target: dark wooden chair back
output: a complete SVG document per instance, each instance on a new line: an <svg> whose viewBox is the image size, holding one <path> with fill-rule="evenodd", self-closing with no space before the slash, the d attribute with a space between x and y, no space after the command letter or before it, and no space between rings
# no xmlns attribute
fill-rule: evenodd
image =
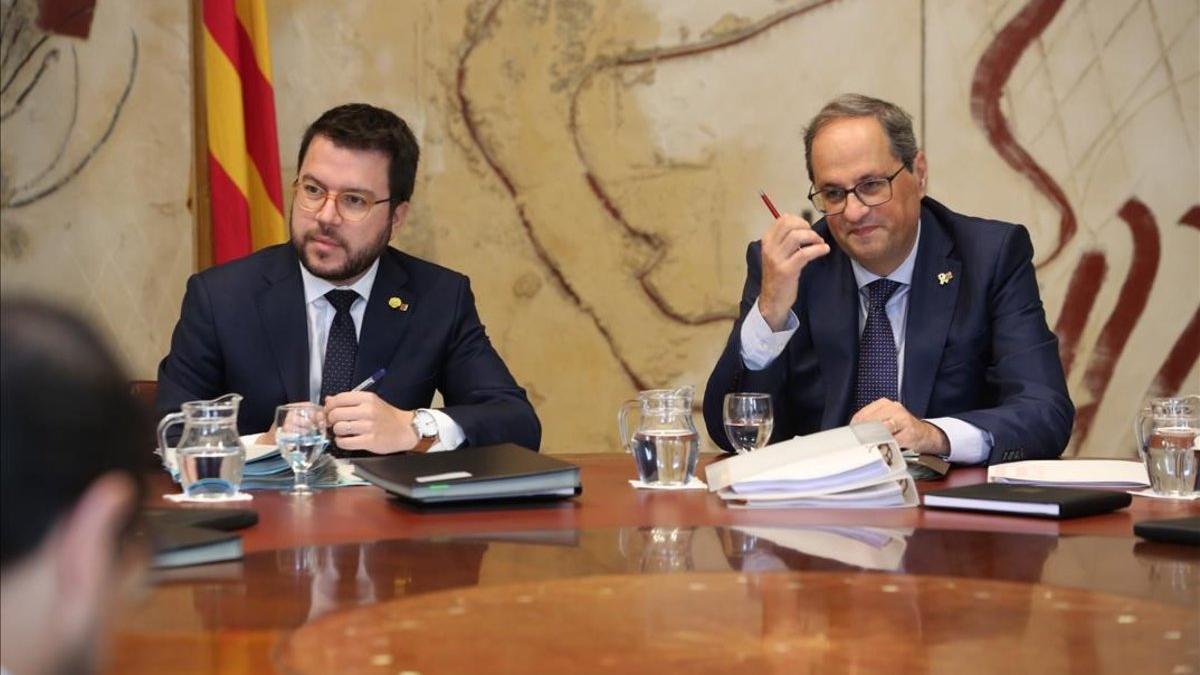
<svg viewBox="0 0 1200 675"><path fill-rule="evenodd" d="M138 401L139 400L145 407L153 416L156 404L157 380L135 380L130 382L130 391Z"/></svg>

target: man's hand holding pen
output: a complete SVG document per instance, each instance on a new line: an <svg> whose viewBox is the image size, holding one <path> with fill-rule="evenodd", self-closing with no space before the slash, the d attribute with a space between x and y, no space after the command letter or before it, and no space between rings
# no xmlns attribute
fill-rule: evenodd
<svg viewBox="0 0 1200 675"><path fill-rule="evenodd" d="M364 450L383 454L413 449L420 440L412 427L413 411L403 410L390 405L373 392L361 391L350 391L327 397L325 401L329 427L340 448L344 450Z"/></svg>
<svg viewBox="0 0 1200 675"><path fill-rule="evenodd" d="M789 312L796 301L800 275L804 267L813 260L829 253L830 247L819 234L813 230L808 222L796 215L785 213L778 216L762 237L761 259L762 267L762 282L758 304L759 311L773 331L782 330L786 325ZM776 213L766 196L762 195L769 208Z"/></svg>

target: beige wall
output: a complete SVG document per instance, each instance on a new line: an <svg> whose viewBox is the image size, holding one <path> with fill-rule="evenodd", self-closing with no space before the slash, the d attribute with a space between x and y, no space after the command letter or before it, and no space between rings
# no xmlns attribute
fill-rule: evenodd
<svg viewBox="0 0 1200 675"><path fill-rule="evenodd" d="M702 385L727 333L743 279L745 246L770 222L755 192L764 187L787 210L806 207L801 125L833 94L858 90L893 100L912 112L931 165L930 193L959 211L1026 223L1033 233L1049 320L1076 346L1069 378L1073 398L1092 422L1072 452L1095 456L1128 454L1131 413L1169 360L1184 390L1200 392L1196 339L1175 347L1200 307L1200 214L1181 222L1200 202L1200 32L1197 0L1075 0L1062 3L918 0L615 2L592 0L396 2L268 0L284 181L291 179L299 133L323 109L351 99L390 107L412 122L424 150L412 214L395 245L471 275L490 335L539 408L549 452L615 450L614 409L640 386ZM166 347L192 257L187 195L190 143L187 3L100 0L90 41L51 38L63 54L3 128L3 289L38 289L86 309L111 331L139 376L149 377ZM132 87L111 134L87 165L58 191L26 206L17 205L66 139L65 158L40 180L61 175L93 146L110 118L129 75L133 38L139 49ZM72 94L70 49L80 54L80 114L69 127ZM987 131L982 113L993 100L1010 143ZM8 109L31 72L23 72L3 94ZM1071 284L1084 259L1102 273Z"/></svg>
<svg viewBox="0 0 1200 675"><path fill-rule="evenodd" d="M88 41L52 36L18 67L43 36L33 25L35 2L5 0L0 17L8 17L3 28L0 109L5 117L0 124L0 277L4 293L20 291L43 293L82 310L112 336L137 377L151 378L166 347L181 300L184 280L193 267L192 227L188 204L191 143L188 11L186 2L135 2L100 0Z"/></svg>

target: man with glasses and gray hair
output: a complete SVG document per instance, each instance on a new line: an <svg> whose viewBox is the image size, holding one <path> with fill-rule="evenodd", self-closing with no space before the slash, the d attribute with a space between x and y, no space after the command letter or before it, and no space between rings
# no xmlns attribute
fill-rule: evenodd
<svg viewBox="0 0 1200 675"><path fill-rule="evenodd" d="M160 415L179 409L181 403L236 392L244 396L238 421L242 434L267 430L277 405L301 401L323 402L339 454L429 451L511 442L537 451L542 429L533 408L493 347L478 316L467 277L389 247L390 236L406 222L420 151L408 125L392 112L364 104L346 104L325 112L307 129L301 142L289 222L291 241L191 276L169 353L159 366L157 407ZM444 408L429 408L436 389L443 395Z"/></svg>
<svg viewBox="0 0 1200 675"><path fill-rule="evenodd" d="M722 419L722 397L733 391L769 392L774 399L775 421L772 442L867 420L885 423L902 447L963 464L1059 457L1069 440L1074 414L1058 352L1057 337L1048 329L1032 262L1033 246L1024 226L960 215L926 195L927 162L918 147L909 115L889 102L850 93L828 103L810 122L804 137L811 203L825 216L812 225L794 214L782 214L747 251L747 274L738 319L705 390L704 415L711 437L728 451Z"/></svg>

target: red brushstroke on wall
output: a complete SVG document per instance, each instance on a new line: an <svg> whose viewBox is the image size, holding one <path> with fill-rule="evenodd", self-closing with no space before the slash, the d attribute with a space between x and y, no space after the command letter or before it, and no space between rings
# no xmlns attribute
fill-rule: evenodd
<svg viewBox="0 0 1200 675"><path fill-rule="evenodd" d="M1180 224L1194 228L1200 229L1200 204L1192 206L1189 210L1180 220Z"/></svg>
<svg viewBox="0 0 1200 675"><path fill-rule="evenodd" d="M1008 122L1001 110L1000 101L1005 87L1017 63L1026 50L1042 33L1064 4L1062 0L1032 0L999 32L978 63L973 80L970 94L972 115L1002 159L1012 168L1029 179L1037 191L1046 197L1060 213L1059 238L1053 250L1038 266L1043 266L1056 259L1078 229L1076 217L1064 192L1058 184L1015 139Z"/></svg>
<svg viewBox="0 0 1200 675"><path fill-rule="evenodd" d="M1197 309L1182 333L1172 347L1155 377L1151 389L1151 395L1173 395L1190 392L1181 391L1184 380L1200 358L1200 309ZM1200 230L1200 204L1193 206L1179 221L1180 225Z"/></svg>
<svg viewBox="0 0 1200 675"><path fill-rule="evenodd" d="M1027 178L1035 189L1052 203L1060 215L1057 241L1052 251L1037 265L1041 268L1057 258L1075 235L1078 227L1076 216L1062 188L1016 139L1001 109L1001 97L1018 62L1062 9L1063 0L1031 0L1000 30L977 64L971 90L971 114L1001 158L1013 169ZM1074 434L1071 443L1076 450L1085 444L1096 414L1107 393L1116 366L1127 347L1133 331L1145 311L1160 262L1160 236L1154 216L1142 201L1131 197L1118 212L1132 233L1133 259L1114 305L1090 354L1081 383L1089 402L1078 407ZM1093 311L1108 270L1104 252L1093 250L1083 253L1073 273L1055 330L1060 339L1060 356L1069 375L1080 351L1080 340ZM1197 309L1165 358L1150 387L1151 394L1176 393L1200 356L1200 309ZM1200 204L1191 208L1180 220L1181 224L1200 229Z"/></svg>
<svg viewBox="0 0 1200 675"><path fill-rule="evenodd" d="M1078 348L1078 343L1096 302L1102 284L1107 274L1107 263L1103 253L1096 251L1089 251L1082 256L1072 276L1060 315L1055 328L1055 332L1059 339L1059 352L1065 373L1070 374Z"/></svg>
<svg viewBox="0 0 1200 675"><path fill-rule="evenodd" d="M1145 310L1161 256L1160 238L1155 218L1143 202L1130 198L1117 213L1129 227L1133 244L1133 255L1131 265L1118 296L1117 303L1101 331L1083 378L1083 385L1091 396L1091 402L1077 408L1075 429L1072 442L1077 447L1085 443L1100 404L1103 400L1119 357L1125 349L1135 326Z"/></svg>
<svg viewBox="0 0 1200 675"><path fill-rule="evenodd" d="M1151 390L1152 395L1159 396L1192 393L1181 391L1184 380L1200 357L1200 310L1194 312L1190 321L1166 357L1154 380Z"/></svg>

